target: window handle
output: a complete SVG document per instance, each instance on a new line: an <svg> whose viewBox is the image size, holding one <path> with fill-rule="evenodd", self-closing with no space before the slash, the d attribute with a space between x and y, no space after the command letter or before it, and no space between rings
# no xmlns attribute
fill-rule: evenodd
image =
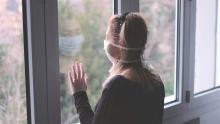
<svg viewBox="0 0 220 124"><path fill-rule="evenodd" d="M186 98L186 103L190 103L190 91L186 91L186 97L185 100Z"/></svg>

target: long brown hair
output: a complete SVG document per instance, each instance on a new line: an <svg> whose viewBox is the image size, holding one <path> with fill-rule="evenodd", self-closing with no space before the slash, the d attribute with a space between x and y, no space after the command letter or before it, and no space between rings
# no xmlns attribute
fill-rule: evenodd
<svg viewBox="0 0 220 124"><path fill-rule="evenodd" d="M109 26L110 34L114 43L129 48L143 48L139 50L132 51L121 49L120 50L120 59L128 61L135 60L141 60L139 61L129 63L119 62L121 61L116 62L109 71L109 76L105 82L104 83L104 87L108 80L110 79L114 76L116 75L120 75L124 70L128 68L132 68L134 69L136 74L141 81L140 82L143 86L147 86L148 85L148 81L154 82L158 82L160 79L148 66L143 64L143 54L145 46L147 42L148 33L148 29L144 19L143 18L140 14L131 12L133 13L127 13L120 16L121 15L114 15L110 18L109 22Z"/></svg>

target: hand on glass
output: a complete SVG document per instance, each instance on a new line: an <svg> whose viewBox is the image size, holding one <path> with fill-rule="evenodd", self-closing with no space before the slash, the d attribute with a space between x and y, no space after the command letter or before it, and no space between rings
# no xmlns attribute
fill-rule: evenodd
<svg viewBox="0 0 220 124"><path fill-rule="evenodd" d="M76 62L72 64L68 75L69 79L71 83L71 87L73 92L73 94L79 91L86 91L87 89L87 77L84 71L84 68L82 63L81 63Z"/></svg>

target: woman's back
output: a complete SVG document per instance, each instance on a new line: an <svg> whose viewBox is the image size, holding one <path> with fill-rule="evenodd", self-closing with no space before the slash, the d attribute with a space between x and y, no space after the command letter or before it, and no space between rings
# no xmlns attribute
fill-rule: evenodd
<svg viewBox="0 0 220 124"><path fill-rule="evenodd" d="M116 124L160 124L162 123L162 119L164 102L164 88L162 82L145 82L147 83L151 83L151 85L154 89L149 90L148 87L144 87L140 84L142 83L132 81L125 78L124 76L116 75L113 79L109 81L108 85L105 87L108 89L110 94L103 94L106 95L111 95L110 102L108 105L109 108L106 113L111 113L113 114L109 114L109 117L105 117L102 123L106 122L110 124L110 122ZM98 107L100 105L97 105L97 109Z"/></svg>
<svg viewBox="0 0 220 124"><path fill-rule="evenodd" d="M160 82L161 86L153 82L154 90L149 90L145 87L141 86L138 82L131 81L120 75L116 75L108 82L103 91L102 96L97 103L94 114L89 104L87 96L85 92L79 92L74 94L76 108L79 115L80 120L81 124L161 124L162 122L163 111L164 101L164 88L162 82Z"/></svg>

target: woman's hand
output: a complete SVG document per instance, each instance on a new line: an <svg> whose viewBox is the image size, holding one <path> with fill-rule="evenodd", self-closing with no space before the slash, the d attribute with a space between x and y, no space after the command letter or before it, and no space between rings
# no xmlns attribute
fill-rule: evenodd
<svg viewBox="0 0 220 124"><path fill-rule="evenodd" d="M79 91L86 91L87 89L87 77L84 71L84 68L82 63L81 63L76 62L72 64L68 75L69 76L69 80L70 80L73 93L73 94Z"/></svg>

